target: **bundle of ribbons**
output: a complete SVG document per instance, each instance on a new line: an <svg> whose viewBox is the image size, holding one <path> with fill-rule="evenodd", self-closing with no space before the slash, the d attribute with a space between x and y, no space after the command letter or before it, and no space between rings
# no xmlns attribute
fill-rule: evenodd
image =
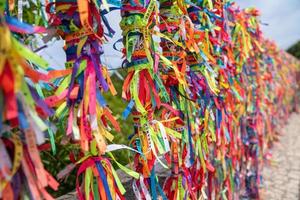
<svg viewBox="0 0 300 200"><path fill-rule="evenodd" d="M47 30L42 27L33 27L10 16L10 12L15 8L13 4L6 5L6 1L0 1L0 103L0 153L1 157L0 166L0 198L10 200L25 198L38 199L53 199L47 192L46 187L49 186L56 191L58 184L54 178L44 169L40 156L39 147L49 140L45 138L45 133L49 133L49 136L52 137L53 132L49 125L48 117L53 115L54 111L43 101L43 95L42 88L39 81L48 81L52 75L46 73L48 66L47 62L33 52L27 47L22 44L22 36L35 33L43 33Z"/></svg>
<svg viewBox="0 0 300 200"><path fill-rule="evenodd" d="M260 198L261 173L264 161L270 154L269 149L278 135L279 129L286 121L298 102L296 74L300 69L299 61L277 48L275 44L263 38L260 28L258 11L254 8L241 10L229 0L124 0L120 2L113 0L62 0L50 1L46 7L49 25L65 42L66 64L63 70L50 70L46 62L22 44L22 35L47 32L46 28L29 26L10 16L10 10L14 10L14 3L0 0L0 153L0 199L18 199L26 195L31 199L52 199L46 190L47 185L57 190L58 184L44 168L39 155L39 145L49 141L55 153L54 136L49 117L57 118L62 121L66 120L66 134L63 141L78 144L80 150L74 149L72 163L58 174L58 179L67 176L73 169L77 169L76 191L79 199L124 199L125 190L113 166L111 161L134 178L132 188L137 199L223 199ZM114 33L105 15L115 9L121 9L121 26L124 46L124 65L128 72L123 85L122 98L129 102L121 117L126 118L132 113L134 121L134 132L130 137L130 147L113 143L114 136L109 131L123 132L103 96L104 91L116 95L107 67L102 64L103 45ZM111 151L121 149L134 151L133 169L126 168L117 161ZM156 171L158 164L170 171L161 186ZM42 81L54 88L53 95L44 98Z"/></svg>
<svg viewBox="0 0 300 200"><path fill-rule="evenodd" d="M107 146L107 141L112 142L114 136L109 132L113 128L120 133L120 127L116 119L109 108L103 96L103 92L109 92L113 95L117 94L111 80L106 66L102 65L100 56L103 54L102 44L107 40L106 36L110 36L115 33L110 27L105 16L110 9L104 1L70 0L58 0L48 4L46 10L49 15L49 24L65 42L64 48L67 60L65 71L68 71L64 77L56 80L57 86L54 95L47 97L45 100L50 107L56 108L56 117L61 120L67 118L65 142L77 143L80 147L80 152L75 158L73 163L69 165L58 174L58 178L62 178L66 176L75 168L77 168L77 174L76 189L79 199L104 199L111 200L124 198L125 190L114 169L110 161L111 159L116 160L110 151L130 147L119 145L113 145ZM130 170L115 161L118 166L134 177L139 177L137 173ZM104 31L103 23L107 27L108 33ZM103 5L105 9L101 9Z"/></svg>

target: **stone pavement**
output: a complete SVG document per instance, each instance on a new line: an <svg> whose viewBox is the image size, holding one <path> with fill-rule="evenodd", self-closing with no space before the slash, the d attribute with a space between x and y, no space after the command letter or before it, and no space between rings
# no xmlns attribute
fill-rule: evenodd
<svg viewBox="0 0 300 200"><path fill-rule="evenodd" d="M299 196L300 188L300 114L293 113L288 121L288 123L281 131L282 133L279 138L280 143L276 143L272 149L272 159L275 163L270 166L265 165L262 173L264 182L263 187L261 191L261 200L300 200L300 194Z"/></svg>

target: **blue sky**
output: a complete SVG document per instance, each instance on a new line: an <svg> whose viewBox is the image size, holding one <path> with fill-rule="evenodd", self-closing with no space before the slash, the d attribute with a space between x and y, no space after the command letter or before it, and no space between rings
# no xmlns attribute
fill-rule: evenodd
<svg viewBox="0 0 300 200"><path fill-rule="evenodd" d="M236 0L237 4L242 8L251 7L255 7L260 10L262 15L260 20L265 24L269 25L261 25L265 37L273 40L277 43L279 47L285 49L296 42L300 40L300 0ZM116 51L112 48L112 44L116 41L121 38L121 32L119 27L120 15L118 10L111 13L107 16L111 26L116 32L115 36L111 39L109 39L109 43L104 46L104 51L103 62L112 68L116 68L120 67L121 63L121 59L122 54ZM60 42L51 43L48 48L40 52L40 53L50 64L54 68L64 68L65 58L64 51L62 50L63 42L59 41Z"/></svg>

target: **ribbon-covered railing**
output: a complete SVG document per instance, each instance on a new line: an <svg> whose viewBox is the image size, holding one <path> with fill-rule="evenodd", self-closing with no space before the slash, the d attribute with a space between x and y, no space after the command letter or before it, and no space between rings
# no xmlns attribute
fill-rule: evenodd
<svg viewBox="0 0 300 200"><path fill-rule="evenodd" d="M48 16L47 28L37 26L33 27L22 22L22 4L17 6L19 20L13 17L14 2L0 0L0 156L0 199L18 199L25 196L31 199L52 199L45 188L57 189L58 184L44 168L39 153L42 144L49 141L54 152L56 151L52 119L66 121L64 143L77 143L76 156L72 154L72 162L58 174L58 179L67 176L73 169L77 170L76 190L79 199L124 199L125 190L111 162L134 178L132 188L137 199L235 199L246 198L259 199L259 188L261 184L261 173L264 161L270 154L268 149L276 138L280 128L297 105L297 86L296 74L300 69L299 61L277 48L275 44L263 38L259 23L259 12L252 8L241 10L229 0L203 0L199 1L165 0L131 0L115 1L59 0L47 3L45 10ZM134 132L130 137L129 146L115 144L110 130L122 132L119 125L122 121L114 117L103 94L107 92L117 95L106 66L102 64L103 45L114 34L106 15L109 11L121 9L121 27L123 39L124 67L127 71L123 86L122 97L128 104L121 117L126 118L131 114L134 121ZM45 61L23 45L26 34L56 34L65 41L66 64L63 70L50 69ZM134 152L133 169L129 169L118 162L111 152L120 149ZM161 185L155 171L158 164L171 171ZM53 95L45 97L43 93L44 86L53 90ZM44 10L34 13L42 13L35 19L45 19Z"/></svg>
<svg viewBox="0 0 300 200"><path fill-rule="evenodd" d="M124 54L128 74L123 87L123 97L134 104L132 115L136 117L134 140L130 144L140 153L135 160L135 168L141 175L140 180L133 183L134 193L138 199L155 199L159 196L164 199L236 199L244 197L258 199L263 160L268 148L276 136L276 124L285 120L292 109L297 88L295 72L299 70L299 62L282 51L278 50L274 44L264 39L259 28L258 11L254 9L239 10L235 4L229 1L193 1L149 0L147 1L123 1L121 9L122 20L120 24L123 31ZM158 185L155 173L155 163L169 168L171 173L166 179L163 186Z"/></svg>
<svg viewBox="0 0 300 200"><path fill-rule="evenodd" d="M44 73L40 71L48 70L48 63L22 44L22 35L26 34L41 33L45 32L45 28L39 27L33 27L10 16L10 12L14 9L14 5L10 4L6 6L5 1L0 1L0 161L0 198L9 200L25 198L38 199L53 199L45 188L49 186L56 191L59 183L45 170L40 157L39 147L46 142L45 135L53 138L53 131L50 126L48 118L55 113L46 103L43 99L43 93L41 88L40 81L48 81L57 75L54 73Z"/></svg>

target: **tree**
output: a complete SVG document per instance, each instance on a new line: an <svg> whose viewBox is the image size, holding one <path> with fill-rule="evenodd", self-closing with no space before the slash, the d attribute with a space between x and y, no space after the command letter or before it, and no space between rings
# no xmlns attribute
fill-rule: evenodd
<svg viewBox="0 0 300 200"><path fill-rule="evenodd" d="M291 54L297 58L300 59L300 41L299 41L293 45L292 46L288 48L287 52Z"/></svg>

